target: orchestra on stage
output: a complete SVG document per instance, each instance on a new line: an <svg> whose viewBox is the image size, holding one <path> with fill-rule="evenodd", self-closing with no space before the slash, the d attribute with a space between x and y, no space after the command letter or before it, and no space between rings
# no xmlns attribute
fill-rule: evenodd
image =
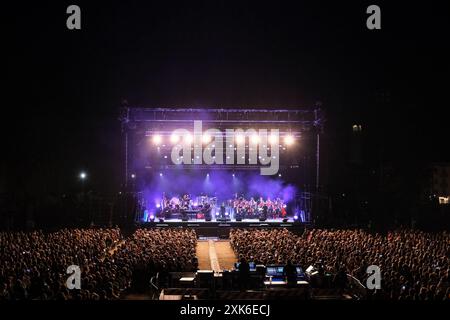
<svg viewBox="0 0 450 320"><path fill-rule="evenodd" d="M235 194L233 198L219 203L217 197L212 197L204 194L194 197L187 193L180 196L176 196L170 197L163 193L161 202L158 206L157 216L165 219L180 218L183 220L202 219L209 221L213 219L220 220L229 220L233 219L237 220L248 219L270 219L285 218L287 214L286 205L283 200L278 197L274 199L260 197L255 199L254 197L247 198L242 195Z"/></svg>

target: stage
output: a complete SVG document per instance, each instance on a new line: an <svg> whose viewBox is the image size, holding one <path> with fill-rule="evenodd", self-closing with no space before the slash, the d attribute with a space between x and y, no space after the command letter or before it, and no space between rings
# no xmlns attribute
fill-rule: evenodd
<svg viewBox="0 0 450 320"><path fill-rule="evenodd" d="M229 228L236 227L290 227L299 226L312 221L312 190L318 190L319 160L309 154L318 155L318 137L322 124L321 112L317 109L273 109L163 108L131 108L125 107L121 116L124 138L125 189L134 202L131 206L135 224L140 226L163 227Z"/></svg>

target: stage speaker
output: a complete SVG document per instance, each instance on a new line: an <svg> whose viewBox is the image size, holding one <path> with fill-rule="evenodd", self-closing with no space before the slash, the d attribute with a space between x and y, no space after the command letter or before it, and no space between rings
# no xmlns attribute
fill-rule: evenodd
<svg viewBox="0 0 450 320"><path fill-rule="evenodd" d="M288 218L284 218L282 221L284 222L282 223L287 223L288 222Z"/></svg>
<svg viewBox="0 0 450 320"><path fill-rule="evenodd" d="M260 216L259 219L259 221L266 221L266 217Z"/></svg>
<svg viewBox="0 0 450 320"><path fill-rule="evenodd" d="M207 215L206 217L205 215L205 221L211 221L212 219L211 215Z"/></svg>
<svg viewBox="0 0 450 320"><path fill-rule="evenodd" d="M184 216L183 216L181 220L184 222L188 221L188 217Z"/></svg>
<svg viewBox="0 0 450 320"><path fill-rule="evenodd" d="M164 222L164 218L159 218L159 222L162 223Z"/></svg>
<svg viewBox="0 0 450 320"><path fill-rule="evenodd" d="M239 216L235 218L236 221L241 222L242 221L242 217Z"/></svg>

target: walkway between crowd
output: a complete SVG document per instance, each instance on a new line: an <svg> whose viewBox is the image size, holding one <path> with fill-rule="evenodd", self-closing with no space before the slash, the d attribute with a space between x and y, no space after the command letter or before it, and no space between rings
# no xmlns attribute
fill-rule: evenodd
<svg viewBox="0 0 450 320"><path fill-rule="evenodd" d="M228 270L233 268L234 264L237 260L235 255L228 240L199 240L197 244L196 252L200 270L212 270L215 272L220 272L224 270Z"/></svg>

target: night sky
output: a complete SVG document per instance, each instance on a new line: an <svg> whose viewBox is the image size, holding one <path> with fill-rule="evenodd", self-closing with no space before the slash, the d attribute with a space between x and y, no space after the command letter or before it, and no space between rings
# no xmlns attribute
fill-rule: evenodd
<svg viewBox="0 0 450 320"><path fill-rule="evenodd" d="M407 163L411 168L424 162L450 160L448 142L449 72L449 37L450 11L443 7L443 1L428 1L416 6L408 1L373 2L311 1L276 2L188 1L177 3L173 1L26 1L4 9L6 27L3 42L7 102L2 103L2 136L6 151L1 158L1 191L64 192L76 188L78 172L83 169L89 173L92 187L104 193L118 190L122 175L120 123L117 119L121 100L126 99L130 106L245 107L271 106L291 108L298 106L309 107L320 101L327 114L328 135L335 151L347 142L332 138L355 122L362 123L375 138L375 145L384 144L383 160ZM66 28L66 7L71 4L80 5L82 13L82 30L72 32ZM366 29L366 7L371 4L379 4L382 14L382 29L373 31Z"/></svg>

